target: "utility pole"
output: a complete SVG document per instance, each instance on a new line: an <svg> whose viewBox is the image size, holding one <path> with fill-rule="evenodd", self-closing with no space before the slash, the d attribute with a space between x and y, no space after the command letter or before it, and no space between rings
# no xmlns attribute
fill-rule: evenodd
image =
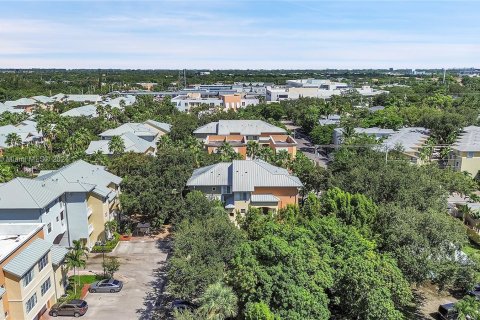
<svg viewBox="0 0 480 320"><path fill-rule="evenodd" d="M445 84L446 76L446 70L444 67L443 72L443 84Z"/></svg>

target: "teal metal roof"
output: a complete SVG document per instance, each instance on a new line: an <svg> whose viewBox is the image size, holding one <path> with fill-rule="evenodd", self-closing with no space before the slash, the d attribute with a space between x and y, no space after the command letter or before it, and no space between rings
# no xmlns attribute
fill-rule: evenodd
<svg viewBox="0 0 480 320"><path fill-rule="evenodd" d="M52 246L52 244L42 239L36 239L27 247L4 266L3 270L19 277L23 277L42 257L47 254Z"/></svg>
<svg viewBox="0 0 480 320"><path fill-rule="evenodd" d="M53 245L51 249L52 263L53 264L56 266L60 265L64 260L66 255L69 251L68 248L56 245Z"/></svg>

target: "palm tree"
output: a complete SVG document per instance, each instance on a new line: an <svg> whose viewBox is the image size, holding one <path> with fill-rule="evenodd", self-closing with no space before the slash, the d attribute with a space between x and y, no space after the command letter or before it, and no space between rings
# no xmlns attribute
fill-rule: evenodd
<svg viewBox="0 0 480 320"><path fill-rule="evenodd" d="M251 140L247 142L247 156L252 159L255 159L259 151L259 145L257 141L253 141Z"/></svg>
<svg viewBox="0 0 480 320"><path fill-rule="evenodd" d="M221 161L225 162L229 162L235 159L237 159L240 157L239 156L228 142L224 142L217 150L217 153L220 154L221 158Z"/></svg>
<svg viewBox="0 0 480 320"><path fill-rule="evenodd" d="M264 147L260 147L258 153L258 158L268 162L273 159L275 155L273 151L270 147L266 146L262 146Z"/></svg>
<svg viewBox="0 0 480 320"><path fill-rule="evenodd" d="M206 320L222 320L231 317L235 317L237 314L238 305L237 307L238 299L237 297L231 288L227 286L220 282L210 285L200 299L200 305L199 312L204 315Z"/></svg>
<svg viewBox="0 0 480 320"><path fill-rule="evenodd" d="M288 151L284 150L281 150L277 152L275 156L275 163L276 165L281 167L286 168L291 160L292 160L291 155Z"/></svg>
<svg viewBox="0 0 480 320"><path fill-rule="evenodd" d="M74 291L76 295L76 289L77 285L75 279L77 274L76 274L79 268L85 268L86 264L87 257L87 249L82 241L78 240L73 240L73 245L70 249L66 256L66 262L67 268L72 269L73 267L74 273Z"/></svg>
<svg viewBox="0 0 480 320"><path fill-rule="evenodd" d="M108 146L110 152L115 155L122 154L125 150L125 143L121 137L119 136L113 136L111 140L109 141Z"/></svg>
<svg viewBox="0 0 480 320"><path fill-rule="evenodd" d="M22 141L21 137L16 133L9 133L6 137L6 141L5 141L8 146L16 146L21 145Z"/></svg>
<svg viewBox="0 0 480 320"><path fill-rule="evenodd" d="M464 205L460 205L458 209L458 212L461 216L464 223L465 223L466 217L472 215L472 211L470 207L466 204L462 204Z"/></svg>

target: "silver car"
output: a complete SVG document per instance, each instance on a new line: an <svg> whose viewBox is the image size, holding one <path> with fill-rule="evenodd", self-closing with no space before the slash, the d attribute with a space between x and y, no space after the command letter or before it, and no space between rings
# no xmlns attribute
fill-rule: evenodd
<svg viewBox="0 0 480 320"><path fill-rule="evenodd" d="M123 282L118 280L112 279L106 279L91 284L89 291L89 292L93 293L100 292L106 292L113 293L121 291L123 287Z"/></svg>

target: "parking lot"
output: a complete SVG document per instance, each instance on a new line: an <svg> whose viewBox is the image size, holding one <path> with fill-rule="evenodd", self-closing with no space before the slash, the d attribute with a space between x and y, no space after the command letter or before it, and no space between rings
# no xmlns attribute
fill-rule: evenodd
<svg viewBox="0 0 480 320"><path fill-rule="evenodd" d="M163 269L168 254L169 242L148 239L143 241L138 241L120 242L115 251L108 255L118 257L121 263L120 270L116 273L115 278L123 281L124 285L122 291L118 293L89 293L85 299L89 305L89 311L81 318L87 320L136 319L143 320L152 319L154 310L164 286ZM87 269L97 272L101 272L102 255L98 255L89 260Z"/></svg>

